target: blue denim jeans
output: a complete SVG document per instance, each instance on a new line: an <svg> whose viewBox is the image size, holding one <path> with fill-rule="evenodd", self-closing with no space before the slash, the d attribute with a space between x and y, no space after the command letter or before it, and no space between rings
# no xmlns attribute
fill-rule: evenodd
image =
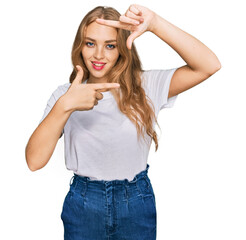
<svg viewBox="0 0 246 240"><path fill-rule="evenodd" d="M153 190L150 180L147 174L149 166L148 163L146 169L135 176L132 181L124 180L101 181L97 180L92 180L88 177L81 176L74 174L70 181L70 188L64 200L61 216L64 227L64 240L156 240L156 224L157 220L155 196Z"/></svg>

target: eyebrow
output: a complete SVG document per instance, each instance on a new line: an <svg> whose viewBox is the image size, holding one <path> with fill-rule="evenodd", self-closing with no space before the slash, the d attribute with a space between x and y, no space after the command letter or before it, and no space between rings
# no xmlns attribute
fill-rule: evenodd
<svg viewBox="0 0 246 240"><path fill-rule="evenodd" d="M106 40L105 43L116 42L116 40ZM90 40L96 42L96 40L89 37L85 37L85 38Z"/></svg>

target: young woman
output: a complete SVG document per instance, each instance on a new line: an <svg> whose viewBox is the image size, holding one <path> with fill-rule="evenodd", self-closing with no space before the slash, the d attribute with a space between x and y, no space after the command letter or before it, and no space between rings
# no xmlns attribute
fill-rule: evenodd
<svg viewBox="0 0 246 240"><path fill-rule="evenodd" d="M173 106L178 94L200 83L220 69L220 63L214 53L198 40L167 21L149 9L133 3L123 16L114 9L109 7L96 7L87 14L80 24L75 38L72 50L72 58L73 70L71 74L69 83L58 86L51 96L39 125L30 138L26 148L26 157L29 168L34 171L44 167L50 159L59 138L64 134L66 168L74 172L70 182L70 188L64 200L61 216L64 226L64 239L68 240L87 239L85 240L107 239L156 240L156 205L154 192L148 174L149 165L147 161L150 146L153 138L157 151L158 147L157 135L154 129L157 122L157 115L161 109ZM133 41L147 30L153 33L173 48L185 61L187 65L177 68L162 70L143 70Z"/></svg>

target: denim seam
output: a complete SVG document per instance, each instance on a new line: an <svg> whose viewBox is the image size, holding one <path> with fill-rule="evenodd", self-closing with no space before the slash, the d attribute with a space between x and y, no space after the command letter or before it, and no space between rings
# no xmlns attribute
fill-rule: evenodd
<svg viewBox="0 0 246 240"><path fill-rule="evenodd" d="M140 197L141 195L142 199L144 194L139 186L139 181L137 181L136 184L137 189L138 189L139 195ZM140 180L140 179L139 178L139 180Z"/></svg>
<svg viewBox="0 0 246 240"><path fill-rule="evenodd" d="M146 176L144 174L144 178L147 183L148 187L149 188L150 188L150 184L149 181L148 181Z"/></svg>
<svg viewBox="0 0 246 240"><path fill-rule="evenodd" d="M82 183L84 186L85 187L82 187L82 190L80 194L84 197L85 197L87 189L88 185L87 187L88 183L87 181Z"/></svg>

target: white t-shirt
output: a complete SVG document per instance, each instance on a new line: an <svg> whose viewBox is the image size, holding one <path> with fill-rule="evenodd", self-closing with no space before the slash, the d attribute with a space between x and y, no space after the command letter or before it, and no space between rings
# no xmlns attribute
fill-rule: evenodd
<svg viewBox="0 0 246 240"><path fill-rule="evenodd" d="M86 111L75 111L71 114L66 123L62 132L64 136L65 164L67 169L72 171L78 175L86 176L93 180L121 180L128 179L129 181L133 180L134 176L142 171L146 168L151 142L151 138L145 133L148 144L141 137L138 143L136 126L129 120L127 116L121 113L111 92L102 92L103 97L93 109ZM152 101L156 109L155 113L157 117L160 110L164 108L172 108L178 95L168 98L169 87L173 74L177 68L164 70L148 70L143 72L142 79L142 86L146 94ZM54 91L49 99L42 118L40 122L46 117L56 102L68 89L71 83L66 83L61 85Z"/></svg>

